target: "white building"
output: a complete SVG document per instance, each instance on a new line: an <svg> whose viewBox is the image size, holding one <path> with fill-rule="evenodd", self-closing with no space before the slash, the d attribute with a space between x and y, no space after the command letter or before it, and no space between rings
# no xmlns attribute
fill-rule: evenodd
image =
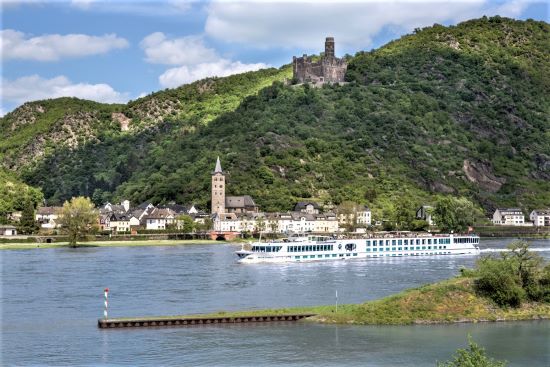
<svg viewBox="0 0 550 367"><path fill-rule="evenodd" d="M356 213L356 223L359 225L371 226L371 209L366 206L363 207L358 209Z"/></svg>
<svg viewBox="0 0 550 367"><path fill-rule="evenodd" d="M172 210L168 209L161 209L155 208L149 214L144 217L147 230L165 230L168 225L175 223L175 214Z"/></svg>
<svg viewBox="0 0 550 367"><path fill-rule="evenodd" d="M530 214L530 220L533 222L534 226L550 226L550 209L536 209L538 210L533 210Z"/></svg>
<svg viewBox="0 0 550 367"><path fill-rule="evenodd" d="M40 224L41 228L52 229L58 227L57 223L58 215L62 207L39 207L35 215L35 220Z"/></svg>
<svg viewBox="0 0 550 367"><path fill-rule="evenodd" d="M17 231L15 226L7 225L0 225L0 236L15 236L17 235Z"/></svg>
<svg viewBox="0 0 550 367"><path fill-rule="evenodd" d="M525 225L524 215L521 209L517 208L497 208L493 215L493 224L498 225L521 226Z"/></svg>
<svg viewBox="0 0 550 367"><path fill-rule="evenodd" d="M124 214L112 213L109 219L109 226L110 230L116 233L125 232L130 232L130 219Z"/></svg>
<svg viewBox="0 0 550 367"><path fill-rule="evenodd" d="M304 233L308 232L325 233L334 233L338 231L338 221L336 215L332 213L320 214L312 214L304 212L285 212L281 213L250 213L246 214L228 213L216 214L214 218L214 231L246 232L281 233Z"/></svg>

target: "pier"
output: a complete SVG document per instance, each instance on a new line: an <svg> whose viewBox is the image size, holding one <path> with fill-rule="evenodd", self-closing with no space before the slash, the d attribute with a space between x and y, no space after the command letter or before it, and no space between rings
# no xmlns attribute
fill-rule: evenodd
<svg viewBox="0 0 550 367"><path fill-rule="evenodd" d="M118 328L165 327L176 327L206 325L235 324L257 323L276 322L294 322L309 317L315 316L317 314L294 314L272 315L228 316L205 317L199 316L195 317L189 316L154 317L146 318L116 318L98 319L98 327L103 329Z"/></svg>

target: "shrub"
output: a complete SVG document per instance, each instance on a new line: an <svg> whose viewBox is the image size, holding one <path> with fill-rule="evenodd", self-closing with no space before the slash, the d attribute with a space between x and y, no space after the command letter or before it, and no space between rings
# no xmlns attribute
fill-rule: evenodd
<svg viewBox="0 0 550 367"><path fill-rule="evenodd" d="M518 241L509 245L509 251L501 253L500 258L484 257L479 260L476 265L475 276L477 276L475 283L476 289L479 293L488 297L501 306L519 307L524 300L550 302L550 265L544 266L544 261L539 255L528 250L528 244L523 241Z"/></svg>
<svg viewBox="0 0 550 367"><path fill-rule="evenodd" d="M517 274L517 270L510 261L485 257L478 261L478 278L475 284L479 293L489 297L496 303L501 306L506 306L519 307L522 301L526 299L526 293L522 286L519 278Z"/></svg>
<svg viewBox="0 0 550 367"><path fill-rule="evenodd" d="M502 367L506 366L506 362L496 360L487 356L485 350L470 339L469 340L469 349L458 349L453 357L453 359L449 361L441 363L437 363L437 367Z"/></svg>

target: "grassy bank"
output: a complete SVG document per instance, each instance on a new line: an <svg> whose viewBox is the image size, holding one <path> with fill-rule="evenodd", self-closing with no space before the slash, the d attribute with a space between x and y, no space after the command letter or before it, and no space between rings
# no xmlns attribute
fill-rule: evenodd
<svg viewBox="0 0 550 367"><path fill-rule="evenodd" d="M207 314L182 316L163 316L157 318L166 319L177 317L230 317L314 313L318 315L305 320L309 322L365 325L397 325L495 321L529 320L538 319L550 319L550 304L536 303L526 303L518 308L500 308L488 298L477 296L473 288L473 278L456 277L452 279L404 291L395 295L381 299L360 304L339 305L336 313L334 305L327 306L299 307L230 312L219 312Z"/></svg>
<svg viewBox="0 0 550 367"><path fill-rule="evenodd" d="M132 241L93 241L80 243L78 247L125 247L148 246L167 246L190 245L219 244L230 243L230 242L217 241L213 240L134 240ZM23 242L19 243L0 243L0 250L30 249L43 248L58 248L69 247L68 242L50 243L26 243Z"/></svg>

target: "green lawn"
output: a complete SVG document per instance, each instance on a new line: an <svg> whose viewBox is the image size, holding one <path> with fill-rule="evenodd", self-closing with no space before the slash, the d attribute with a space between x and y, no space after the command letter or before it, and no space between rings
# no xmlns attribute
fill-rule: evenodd
<svg viewBox="0 0 550 367"><path fill-rule="evenodd" d="M93 241L80 243L78 247L122 247L145 246L167 246L190 245L219 244L230 243L232 242L227 242L211 240L133 240L131 241ZM43 248L56 248L69 247L68 242L61 242L57 243L0 243L0 250L28 249Z"/></svg>

